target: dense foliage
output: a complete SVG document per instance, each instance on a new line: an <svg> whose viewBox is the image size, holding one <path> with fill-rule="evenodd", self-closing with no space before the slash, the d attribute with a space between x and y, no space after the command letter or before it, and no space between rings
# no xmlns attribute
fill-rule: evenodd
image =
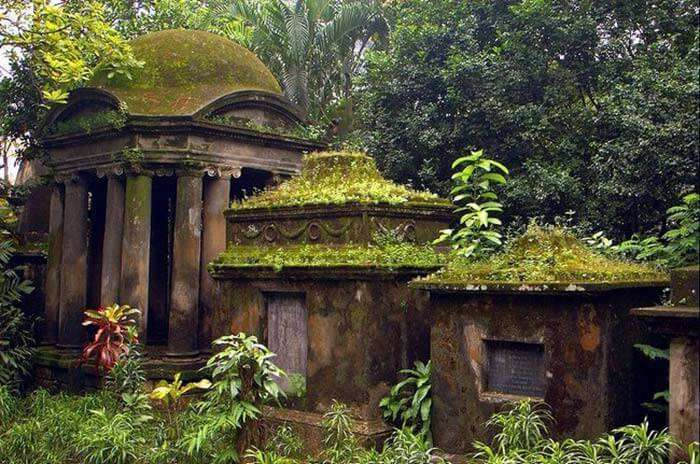
<svg viewBox="0 0 700 464"><path fill-rule="evenodd" d="M17 389L23 377L29 373L33 351L33 344L32 323L18 306L23 296L29 294L33 289L30 282L23 280L21 270L12 264L11 259L16 250L16 242L11 231L12 225L16 220L13 212L4 198L0 198L0 386L5 386L12 389Z"/></svg>
<svg viewBox="0 0 700 464"><path fill-rule="evenodd" d="M387 27L380 1L374 0L331 1L325 0L296 0L291 2L280 0L235 0L232 7L233 16L241 19L251 30L249 45L270 67L283 85L285 93L291 100L316 117L329 117L327 113L343 100L346 104L352 95L353 79L361 68L363 51L386 32Z"/></svg>
<svg viewBox="0 0 700 464"><path fill-rule="evenodd" d="M697 184L698 132L698 12L695 2L668 0L617 2L587 2L556 0L489 1L409 0L392 3L394 24L387 51L369 53L366 74L361 77L362 107L360 119L366 127L359 137L391 178L446 193L451 164L464 147L481 148L510 168L513 173L502 197L508 221L523 224L531 217L542 217L547 223L573 209L578 222L591 231L603 230L616 239L663 226L663 212Z"/></svg>

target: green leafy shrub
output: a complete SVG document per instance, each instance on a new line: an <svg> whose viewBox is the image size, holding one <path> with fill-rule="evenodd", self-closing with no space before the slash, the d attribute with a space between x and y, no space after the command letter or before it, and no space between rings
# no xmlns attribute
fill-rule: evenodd
<svg viewBox="0 0 700 464"><path fill-rule="evenodd" d="M504 411L496 414L488 421L487 425L497 430L491 446L480 442L473 444L477 450L472 457L474 463L548 463L565 462L582 463L661 464L666 462L670 449L676 445L666 430L652 431L646 421L639 425L629 425L616 429L595 441L566 439L562 443L548 438L548 427L552 420L548 407L540 403L521 401L513 404Z"/></svg>
<svg viewBox="0 0 700 464"><path fill-rule="evenodd" d="M197 423L182 439L189 455L210 458L212 462L223 463L239 459L252 445L259 444L262 438L262 427L259 421L261 414L260 407L264 404L277 402L284 394L275 381L286 374L272 362L274 354L266 347L258 342L256 337L240 333L236 335L224 336L214 341L213 345L222 349L209 359L204 370L211 375L213 382L203 400L193 407L201 416Z"/></svg>
<svg viewBox="0 0 700 464"><path fill-rule="evenodd" d="M32 331L32 323L18 306L23 297L34 291L30 282L21 278L21 270L11 265L11 259L16 250L16 241L10 229L17 220L6 199L0 197L0 386L7 386L13 389L17 389L23 379L30 371L34 342Z"/></svg>
<svg viewBox="0 0 700 464"><path fill-rule="evenodd" d="M121 353L116 363L107 375L105 385L107 389L118 395L127 394L134 394L141 393L146 379L142 363L142 356L138 344L129 344L128 349Z"/></svg>
<svg viewBox="0 0 700 464"><path fill-rule="evenodd" d="M435 241L439 243L449 241L461 256L467 257L486 254L493 251L495 247L502 245L502 236L495 228L501 225L501 220L493 215L503 211L503 205L499 202L496 194L492 190L493 184L506 184L505 175L509 174L507 168L500 163L483 156L483 149L457 159L452 164L453 170L461 166L463 167L452 175L453 187L450 192L451 200L459 207L454 211L461 214L458 228L442 230L440 237Z"/></svg>
<svg viewBox="0 0 700 464"><path fill-rule="evenodd" d="M586 244L610 255L616 255L635 260L653 263L668 268L673 268L696 264L699 260L700 228L700 196L697 192L682 196L682 203L668 209L666 221L667 230L662 236L643 236L636 234L629 239L616 245L600 231L583 239Z"/></svg>
<svg viewBox="0 0 700 464"><path fill-rule="evenodd" d="M428 443L432 442L430 431L432 402L431 393L431 362L426 363L416 361L414 369L404 369L399 372L407 378L392 387L389 396L381 400L380 405L384 419L395 425L412 430L425 436Z"/></svg>

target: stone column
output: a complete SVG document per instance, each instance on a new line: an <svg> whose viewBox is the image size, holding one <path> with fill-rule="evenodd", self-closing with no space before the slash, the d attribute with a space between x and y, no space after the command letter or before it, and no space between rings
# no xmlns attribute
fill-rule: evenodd
<svg viewBox="0 0 700 464"><path fill-rule="evenodd" d="M672 450L671 462L678 462L688 458L685 448L688 444L698 440L700 436L700 386L698 373L700 369L700 343L697 337L674 337L670 345L670 363L669 431L671 435L677 439L684 448Z"/></svg>
<svg viewBox="0 0 700 464"><path fill-rule="evenodd" d="M63 238L64 204L63 184L56 183L53 187L50 202L50 209L48 243L48 255L47 272L45 292L45 303L44 326L42 344L47 345L52 345L56 343L57 339L61 291L61 273Z"/></svg>
<svg viewBox="0 0 700 464"><path fill-rule="evenodd" d="M200 277L199 338L199 347L203 350L209 350L211 346L211 318L215 306L219 300L220 292L219 287L209 273L206 266L226 249L226 222L223 212L229 205L230 189L231 185L230 176L226 175L208 180L204 185L203 210L203 223Z"/></svg>
<svg viewBox="0 0 700 464"><path fill-rule="evenodd" d="M76 177L65 182L63 232L63 244L61 260L60 287L60 294L58 347L70 349L79 349L83 343L83 329L82 325L83 315L87 303L88 261L88 194L87 187L83 179Z"/></svg>
<svg viewBox="0 0 700 464"><path fill-rule="evenodd" d="M202 172L186 172L178 173L177 184L177 196L175 216L175 226L172 263L171 296L169 318L168 355L174 357L190 357L198 354L197 335L200 271L200 261L202 214Z"/></svg>
<svg viewBox="0 0 700 464"><path fill-rule="evenodd" d="M107 191L104 234L102 257L100 300L101 306L108 306L119 302L119 293L121 270L122 246L125 192L124 181L115 175L109 175L107 182Z"/></svg>
<svg viewBox="0 0 700 464"><path fill-rule="evenodd" d="M141 313L139 332L142 342L146 343L147 337L148 305L149 299L149 271L150 249L152 179L150 175L142 173L127 176L125 189L122 242L121 247L121 269L119 295L121 304L126 304L139 309Z"/></svg>

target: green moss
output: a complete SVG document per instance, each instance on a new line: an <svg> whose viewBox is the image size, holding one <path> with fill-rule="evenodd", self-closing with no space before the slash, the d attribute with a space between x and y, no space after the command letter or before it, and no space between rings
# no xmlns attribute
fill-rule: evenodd
<svg viewBox="0 0 700 464"><path fill-rule="evenodd" d="M66 135L64 134L83 132L88 134L95 130L101 128L110 128L119 129L123 128L127 120L127 115L121 111L102 111L93 114L80 116L66 121L59 122L50 127L48 131L50 135Z"/></svg>
<svg viewBox="0 0 700 464"><path fill-rule="evenodd" d="M364 204L406 204L415 203L449 205L449 201L440 198L430 192L419 192L386 180L378 171L374 159L365 154L357 152L320 152L308 155L304 158L301 175L286 182L274 189L266 191L256 196L232 205L232 209L250 209L295 206L359 203Z"/></svg>
<svg viewBox="0 0 700 464"><path fill-rule="evenodd" d="M351 244L339 246L319 245L299 245L283 247L239 246L230 247L212 263L212 269L233 268L270 267L278 271L288 267L330 268L334 267L359 266L384 269L417 268L433 269L446 262L446 257L428 246L422 246L405 243L395 243L391 244L357 245Z"/></svg>
<svg viewBox="0 0 700 464"><path fill-rule="evenodd" d="M493 282L504 283L604 283L644 281L664 281L668 279L665 273L653 267L636 263L608 258L583 245L578 239L565 229L557 228L545 229L532 225L524 234L509 244L503 253L475 262L462 258L455 258L443 269L432 275L420 280L421 283L468 284L476 284Z"/></svg>
<svg viewBox="0 0 700 464"><path fill-rule="evenodd" d="M130 42L135 56L144 63L143 67L135 71L131 79L121 75L110 76L104 72L98 73L88 85L107 90L126 104L131 114L159 115L177 115L192 114L203 106L219 97L241 90L260 90L280 94L281 90L279 84L271 73L255 54L222 36L202 31L176 29L156 32L139 37Z"/></svg>

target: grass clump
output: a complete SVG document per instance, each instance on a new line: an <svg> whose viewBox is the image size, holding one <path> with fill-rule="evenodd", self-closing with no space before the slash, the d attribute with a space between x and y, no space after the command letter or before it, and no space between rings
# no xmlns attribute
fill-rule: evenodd
<svg viewBox="0 0 700 464"><path fill-rule="evenodd" d="M239 210L293 206L322 205L334 205L354 203L365 204L417 204L451 205L448 201L428 192L420 192L392 182L382 177L373 158L361 152L317 152L304 157L301 175L286 182L274 189L263 192L242 202L233 203L232 208Z"/></svg>
<svg viewBox="0 0 700 464"><path fill-rule="evenodd" d="M532 224L526 232L508 244L503 253L484 258L474 262L461 258L455 258L443 269L421 280L421 283L468 284L491 283L603 283L655 281L666 281L669 277L663 272L655 267L607 257L587 247L566 229L558 227L544 228Z"/></svg>
<svg viewBox="0 0 700 464"><path fill-rule="evenodd" d="M279 247L241 246L230 247L212 263L213 269L236 268L269 267L278 272L287 267L329 268L336 267L355 267L380 268L389 270L404 268L435 268L445 263L448 258L427 245L418 245L407 243L375 243L368 245L349 244L338 246L308 244Z"/></svg>
<svg viewBox="0 0 700 464"><path fill-rule="evenodd" d="M49 135L63 135L82 132L88 134L97 129L106 128L120 129L124 127L127 121L127 115L121 111L112 110L108 111L102 111L87 115L80 116L76 118L56 123L49 130Z"/></svg>

